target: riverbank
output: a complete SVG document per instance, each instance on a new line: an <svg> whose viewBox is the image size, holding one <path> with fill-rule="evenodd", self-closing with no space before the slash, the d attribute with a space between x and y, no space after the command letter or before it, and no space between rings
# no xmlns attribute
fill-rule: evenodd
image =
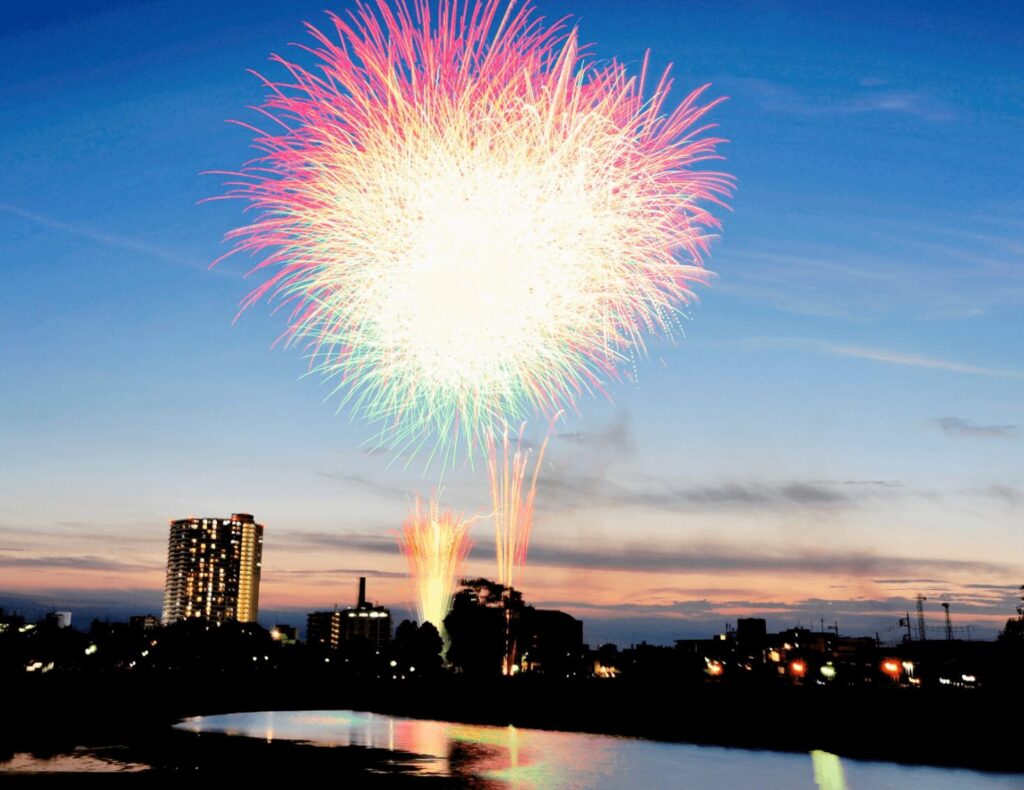
<svg viewBox="0 0 1024 790"><path fill-rule="evenodd" d="M227 782L245 780L276 783L294 780L297 775L326 776L343 783L348 781L361 788L418 787L458 788L465 785L459 778L424 775L416 770L421 758L414 754L390 750L355 747L327 749L281 740L270 742L221 734L194 734L169 727L145 728L118 734L117 742L109 745L86 747L54 756L51 760L35 758L29 772L5 773L0 765L0 782L4 787L133 788L150 787L202 778L204 787L210 779L222 779Z"/></svg>
<svg viewBox="0 0 1024 790"><path fill-rule="evenodd" d="M153 672L34 676L10 686L0 719L0 761L20 752L61 754L79 747L102 748L117 747L158 761L160 754L187 749L189 733L168 734L171 724L187 716L251 710L351 709L438 720L617 735L668 741L805 753L817 749L850 758L1024 773L1024 762L1010 728L998 723L1019 694L978 689L932 692L906 688L774 687L650 683L620 680L549 681L542 678L518 678L481 682L458 676L443 676L427 682L405 683L342 682L330 674L273 675L250 673L191 675Z"/></svg>

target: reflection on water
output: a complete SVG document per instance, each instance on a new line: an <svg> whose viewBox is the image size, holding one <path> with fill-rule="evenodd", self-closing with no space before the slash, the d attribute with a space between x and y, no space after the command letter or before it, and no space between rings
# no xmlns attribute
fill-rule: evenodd
<svg viewBox="0 0 1024 790"><path fill-rule="evenodd" d="M847 790L842 764L839 756L820 750L813 750L811 754L815 782L820 790Z"/></svg>
<svg viewBox="0 0 1024 790"><path fill-rule="evenodd" d="M392 761L424 774L471 779L486 786L522 790L534 788L713 788L724 790L743 788L826 790L862 790L878 788L943 790L1020 788L1020 777L989 775L970 771L841 760L833 754L816 750L809 755L728 749L587 734L459 724L350 711L287 711L232 714L191 718L177 726L196 733L217 732L269 740L280 739L328 747L367 747L395 753Z"/></svg>
<svg viewBox="0 0 1024 790"><path fill-rule="evenodd" d="M149 766L121 761L115 758L107 758L82 749L77 749L67 754L40 756L23 752L18 752L8 759L0 762L0 774L5 772L20 773L92 773L135 772L147 770Z"/></svg>

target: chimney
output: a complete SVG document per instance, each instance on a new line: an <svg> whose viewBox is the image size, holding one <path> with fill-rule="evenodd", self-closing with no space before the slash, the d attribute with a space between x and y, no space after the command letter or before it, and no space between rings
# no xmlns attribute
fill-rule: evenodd
<svg viewBox="0 0 1024 790"><path fill-rule="evenodd" d="M358 608L364 608L366 604L366 577L359 577L359 583Z"/></svg>

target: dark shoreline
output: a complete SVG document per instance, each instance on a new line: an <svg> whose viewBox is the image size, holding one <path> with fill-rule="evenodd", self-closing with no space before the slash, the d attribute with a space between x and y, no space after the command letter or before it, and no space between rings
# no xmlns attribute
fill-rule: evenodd
<svg viewBox="0 0 1024 790"><path fill-rule="evenodd" d="M272 675L251 673L194 675L179 673L68 674L19 678L0 714L0 760L19 752L56 755L80 746L96 748L116 746L153 764L165 753L162 770L182 770L192 761L217 774L214 751L197 746L198 736L171 730L172 724L188 716L258 710L353 709L417 718L624 736L674 742L788 752L828 751L848 758L1024 774L1024 758L1015 742L1013 728L997 724L1021 697L1020 689L926 690L902 688L770 687L607 680L554 681L526 677L477 682L461 676L445 676L429 682L383 683L340 679L330 674ZM313 746L254 743L231 750L258 749L289 765L299 749L304 765ZM374 756L349 754L341 761L355 774L381 764ZM395 771L388 781L400 781L403 772Z"/></svg>

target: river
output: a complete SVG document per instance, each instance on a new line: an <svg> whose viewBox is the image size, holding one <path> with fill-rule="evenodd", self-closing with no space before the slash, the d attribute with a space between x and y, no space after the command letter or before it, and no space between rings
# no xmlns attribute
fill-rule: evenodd
<svg viewBox="0 0 1024 790"><path fill-rule="evenodd" d="M723 748L591 734L460 724L343 710L254 712L193 717L177 725L179 729L197 733L218 733L259 739L301 742L324 747L366 747L395 753L394 761L422 775L475 780L486 787L511 788L683 788L727 790L734 788L833 790L964 790L968 788L992 790L1024 787L1024 777L964 770L844 759L825 752L802 754Z"/></svg>

